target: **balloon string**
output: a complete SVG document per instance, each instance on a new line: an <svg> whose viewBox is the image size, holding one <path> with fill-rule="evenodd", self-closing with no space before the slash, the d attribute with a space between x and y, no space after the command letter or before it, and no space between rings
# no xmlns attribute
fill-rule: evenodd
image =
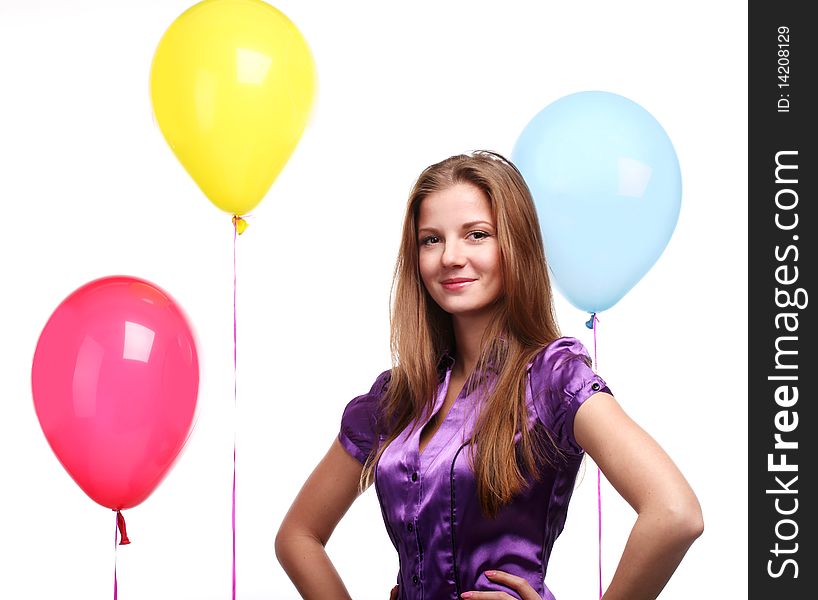
<svg viewBox="0 0 818 600"><path fill-rule="evenodd" d="M118 596L117 587L117 539L119 520L119 514L118 511L115 522L114 535L114 595L113 593L114 600L117 600L117 594Z"/></svg>
<svg viewBox="0 0 818 600"><path fill-rule="evenodd" d="M233 243L233 342L234 408L233 465L232 500L232 513L231 517L232 527L232 599L236 600L236 435L237 379L237 329L236 290L237 286L236 261L237 236L246 226L246 222L236 215L233 219L234 228Z"/></svg>
<svg viewBox="0 0 818 600"><path fill-rule="evenodd" d="M599 593L599 598L602 598L603 591L602 590L602 508L601 485L601 471L597 465L597 493L598 515L598 571ZM598 372L597 347L597 323L599 320L594 312L590 320L593 330L594 352L594 372Z"/></svg>
<svg viewBox="0 0 818 600"><path fill-rule="evenodd" d="M602 599L602 518L601 495L601 472L598 466L597 469L597 485L598 507L598 570L599 592L599 598Z"/></svg>
<svg viewBox="0 0 818 600"><path fill-rule="evenodd" d="M123 545L130 544L127 534L124 517L118 509L115 517L114 540L114 600L117 600L118 593L117 570L117 545ZM118 537L119 535L119 544L117 544Z"/></svg>

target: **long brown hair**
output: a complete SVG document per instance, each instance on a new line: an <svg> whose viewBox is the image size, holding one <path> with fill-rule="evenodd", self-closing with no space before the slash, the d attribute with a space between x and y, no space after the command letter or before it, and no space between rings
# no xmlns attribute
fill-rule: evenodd
<svg viewBox="0 0 818 600"><path fill-rule="evenodd" d="M412 422L415 428L423 418L431 415L439 379L438 364L443 355L455 347L451 316L440 308L427 292L419 272L417 223L420 204L430 194L460 183L473 184L487 195L496 225L503 285L493 318L483 335L480 354L474 373L467 384L473 389L482 385L486 392L469 446L481 507L485 514L492 516L526 486L526 474L536 474L538 461L548 456L529 430L525 398L526 367L540 349L560 336L553 309L552 294L536 210L529 190L521 174L511 162L495 152L477 151L472 153L454 156L426 168L419 176L411 192L406 209L400 248L394 272L391 305L391 348L393 365L390 382L381 404L381 418L386 427L386 440L365 465L361 481L363 486L371 482L375 465L385 447ZM489 387L489 370L496 372L493 387ZM513 444L516 433L520 435L519 445Z"/></svg>

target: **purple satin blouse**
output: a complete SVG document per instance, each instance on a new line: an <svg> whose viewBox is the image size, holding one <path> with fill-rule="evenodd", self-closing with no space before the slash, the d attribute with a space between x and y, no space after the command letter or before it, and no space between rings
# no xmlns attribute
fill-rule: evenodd
<svg viewBox="0 0 818 600"><path fill-rule="evenodd" d="M442 424L419 454L419 436L428 419L413 429L411 424L386 448L375 468L375 487L388 533L398 553L400 594L401 600L458 600L462 591L504 591L518 599L515 591L486 579L485 570L502 570L525 578L543 599L555 598L543 583L553 542L561 532L583 452L573 436L574 417L579 406L596 391L609 391L604 381L587 365L588 353L578 339L561 337L544 348L529 365L526 392L529 426L537 436L548 430L565 457L554 467L542 464L538 479L490 520L481 513L474 475L468 460L468 442L477 416L478 392L459 394ZM338 439L344 448L362 464L388 435L379 428L378 407L389 381L389 370L378 377L369 393L354 398L345 408ZM451 374L450 360L437 391L433 414L439 410L445 398Z"/></svg>

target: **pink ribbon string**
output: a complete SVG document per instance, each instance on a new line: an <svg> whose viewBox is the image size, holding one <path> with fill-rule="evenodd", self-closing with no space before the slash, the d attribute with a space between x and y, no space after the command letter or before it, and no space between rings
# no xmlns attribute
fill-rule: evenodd
<svg viewBox="0 0 818 600"><path fill-rule="evenodd" d="M597 484L598 506L598 570L599 592L599 598L602 598L602 520L601 497L601 473L599 467L597 467Z"/></svg>
<svg viewBox="0 0 818 600"><path fill-rule="evenodd" d="M125 521L124 517L119 510L116 511L115 525L114 548L114 600L117 600L118 591L117 572L117 546L130 544L127 534Z"/></svg>
<svg viewBox="0 0 818 600"><path fill-rule="evenodd" d="M603 591L602 584L602 509L601 486L601 470L597 466L597 489L598 511L598 571L599 593L599 598L602 598ZM597 350L597 323L599 320L594 312L592 318L594 349L594 372L598 371Z"/></svg>
<svg viewBox="0 0 818 600"><path fill-rule="evenodd" d="M233 351L234 389L234 426L233 449L233 471L232 494L232 513L231 517L232 529L232 600L236 600L236 427L237 425L235 421L237 402L237 322L236 299L237 278L236 273L236 253L238 229L239 225L238 221L240 217L233 216L234 229L233 242L233 340L234 344Z"/></svg>
<svg viewBox="0 0 818 600"><path fill-rule="evenodd" d="M114 541L114 595L113 593L114 600L117 600L117 558L118 524L118 512L116 517L114 532L115 530Z"/></svg>

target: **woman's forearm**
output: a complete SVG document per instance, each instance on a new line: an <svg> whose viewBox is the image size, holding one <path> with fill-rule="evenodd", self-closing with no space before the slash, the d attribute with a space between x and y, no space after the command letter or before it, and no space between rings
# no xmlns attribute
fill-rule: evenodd
<svg viewBox="0 0 818 600"><path fill-rule="evenodd" d="M702 532L703 526L700 509L692 508L683 512L662 511L653 512L647 511L639 515L628 539L621 558L610 584L601 600L651 600L656 599L683 558L689 547Z"/></svg>
<svg viewBox="0 0 818 600"><path fill-rule="evenodd" d="M275 539L275 552L280 563L303 598L309 600L325 600L330 599L349 600L350 596L325 550L325 546L337 524L360 493L359 487L362 465L343 448L336 438L326 455L316 467L305 483L282 521Z"/></svg>
<svg viewBox="0 0 818 600"><path fill-rule="evenodd" d="M280 563L304 600L324 600L329 598L343 600L352 600L339 575L329 558L321 541L308 534L285 531L279 531L275 541L275 552Z"/></svg>

